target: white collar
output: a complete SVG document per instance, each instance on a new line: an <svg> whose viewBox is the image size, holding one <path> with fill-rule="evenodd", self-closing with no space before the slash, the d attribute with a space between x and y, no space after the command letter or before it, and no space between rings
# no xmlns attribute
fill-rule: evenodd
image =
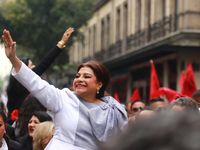
<svg viewBox="0 0 200 150"><path fill-rule="evenodd" d="M1 143L2 141L2 147L1 145L0 150L8 150L8 147L6 142L4 138L3 137Z"/></svg>

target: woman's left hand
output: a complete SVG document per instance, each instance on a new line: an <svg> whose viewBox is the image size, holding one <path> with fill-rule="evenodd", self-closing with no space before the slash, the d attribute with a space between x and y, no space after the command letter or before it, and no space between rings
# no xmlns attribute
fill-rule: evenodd
<svg viewBox="0 0 200 150"><path fill-rule="evenodd" d="M61 40L61 44L57 44L57 45L59 48L63 48L63 47L67 42L72 33L73 31L74 33L74 29L72 28L68 28L70 29L67 29L63 35Z"/></svg>

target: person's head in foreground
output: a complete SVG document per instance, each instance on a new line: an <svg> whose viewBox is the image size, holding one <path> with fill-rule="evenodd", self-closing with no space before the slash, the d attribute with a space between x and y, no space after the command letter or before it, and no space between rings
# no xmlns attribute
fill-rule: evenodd
<svg viewBox="0 0 200 150"><path fill-rule="evenodd" d="M169 112L171 113L164 113L158 114L149 119L146 119L136 124L128 129L124 134L120 135L107 143L107 145L102 145L102 150L196 150L200 149L200 120L199 116L192 113Z"/></svg>
<svg viewBox="0 0 200 150"><path fill-rule="evenodd" d="M192 98L188 97L180 97L178 98L171 103L171 111L176 111L188 113L189 112L193 112L197 114L199 114L199 112L198 107L196 103Z"/></svg>
<svg viewBox="0 0 200 150"><path fill-rule="evenodd" d="M51 121L47 121L40 123L35 129L35 130L33 134L33 149L36 150L44 150L46 146L49 142L53 136L54 132L54 123Z"/></svg>
<svg viewBox="0 0 200 150"><path fill-rule="evenodd" d="M156 112L150 107L148 106L146 107L140 111L136 114L135 119L136 123L145 119L146 119L150 118L156 114Z"/></svg>
<svg viewBox="0 0 200 150"><path fill-rule="evenodd" d="M149 106L147 106L141 110L138 112L137 112L136 116L129 117L128 123L130 127L131 126L142 120L150 118L156 114L156 112Z"/></svg>

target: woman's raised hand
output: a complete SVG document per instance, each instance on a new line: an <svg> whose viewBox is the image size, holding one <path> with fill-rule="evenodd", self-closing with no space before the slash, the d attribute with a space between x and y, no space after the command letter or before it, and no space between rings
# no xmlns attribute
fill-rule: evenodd
<svg viewBox="0 0 200 150"><path fill-rule="evenodd" d="M2 37L4 43L5 49L5 51L6 55L11 62L17 73L20 69L22 64L21 62L16 55L16 50L15 46L16 42L13 42L12 38L9 32L10 31L8 31L5 29L4 29Z"/></svg>
<svg viewBox="0 0 200 150"><path fill-rule="evenodd" d="M57 46L62 49L63 47L64 49L65 45L67 42L72 33L73 31L74 33L74 29L72 28L70 28L66 30L62 37L61 41L58 42Z"/></svg>
<svg viewBox="0 0 200 150"><path fill-rule="evenodd" d="M14 58L16 54L16 50L15 46L16 42L13 42L12 38L9 32L10 31L8 31L5 29L4 29L2 37L4 43L6 56L10 59L13 59Z"/></svg>

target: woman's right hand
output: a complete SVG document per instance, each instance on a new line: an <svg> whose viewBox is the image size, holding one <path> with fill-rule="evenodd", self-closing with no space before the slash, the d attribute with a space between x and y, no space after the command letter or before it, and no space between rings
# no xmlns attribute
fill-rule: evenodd
<svg viewBox="0 0 200 150"><path fill-rule="evenodd" d="M4 43L6 56L11 60L12 59L16 56L16 50L15 46L16 42L13 42L12 38L9 32L10 31L8 31L5 29L4 29L2 37Z"/></svg>
<svg viewBox="0 0 200 150"><path fill-rule="evenodd" d="M2 37L4 44L5 48L5 52L7 57L11 62L17 73L20 69L22 64L18 57L16 55L16 50L15 46L16 42L13 42L12 38L9 32L10 31L8 31L5 29L4 29Z"/></svg>

